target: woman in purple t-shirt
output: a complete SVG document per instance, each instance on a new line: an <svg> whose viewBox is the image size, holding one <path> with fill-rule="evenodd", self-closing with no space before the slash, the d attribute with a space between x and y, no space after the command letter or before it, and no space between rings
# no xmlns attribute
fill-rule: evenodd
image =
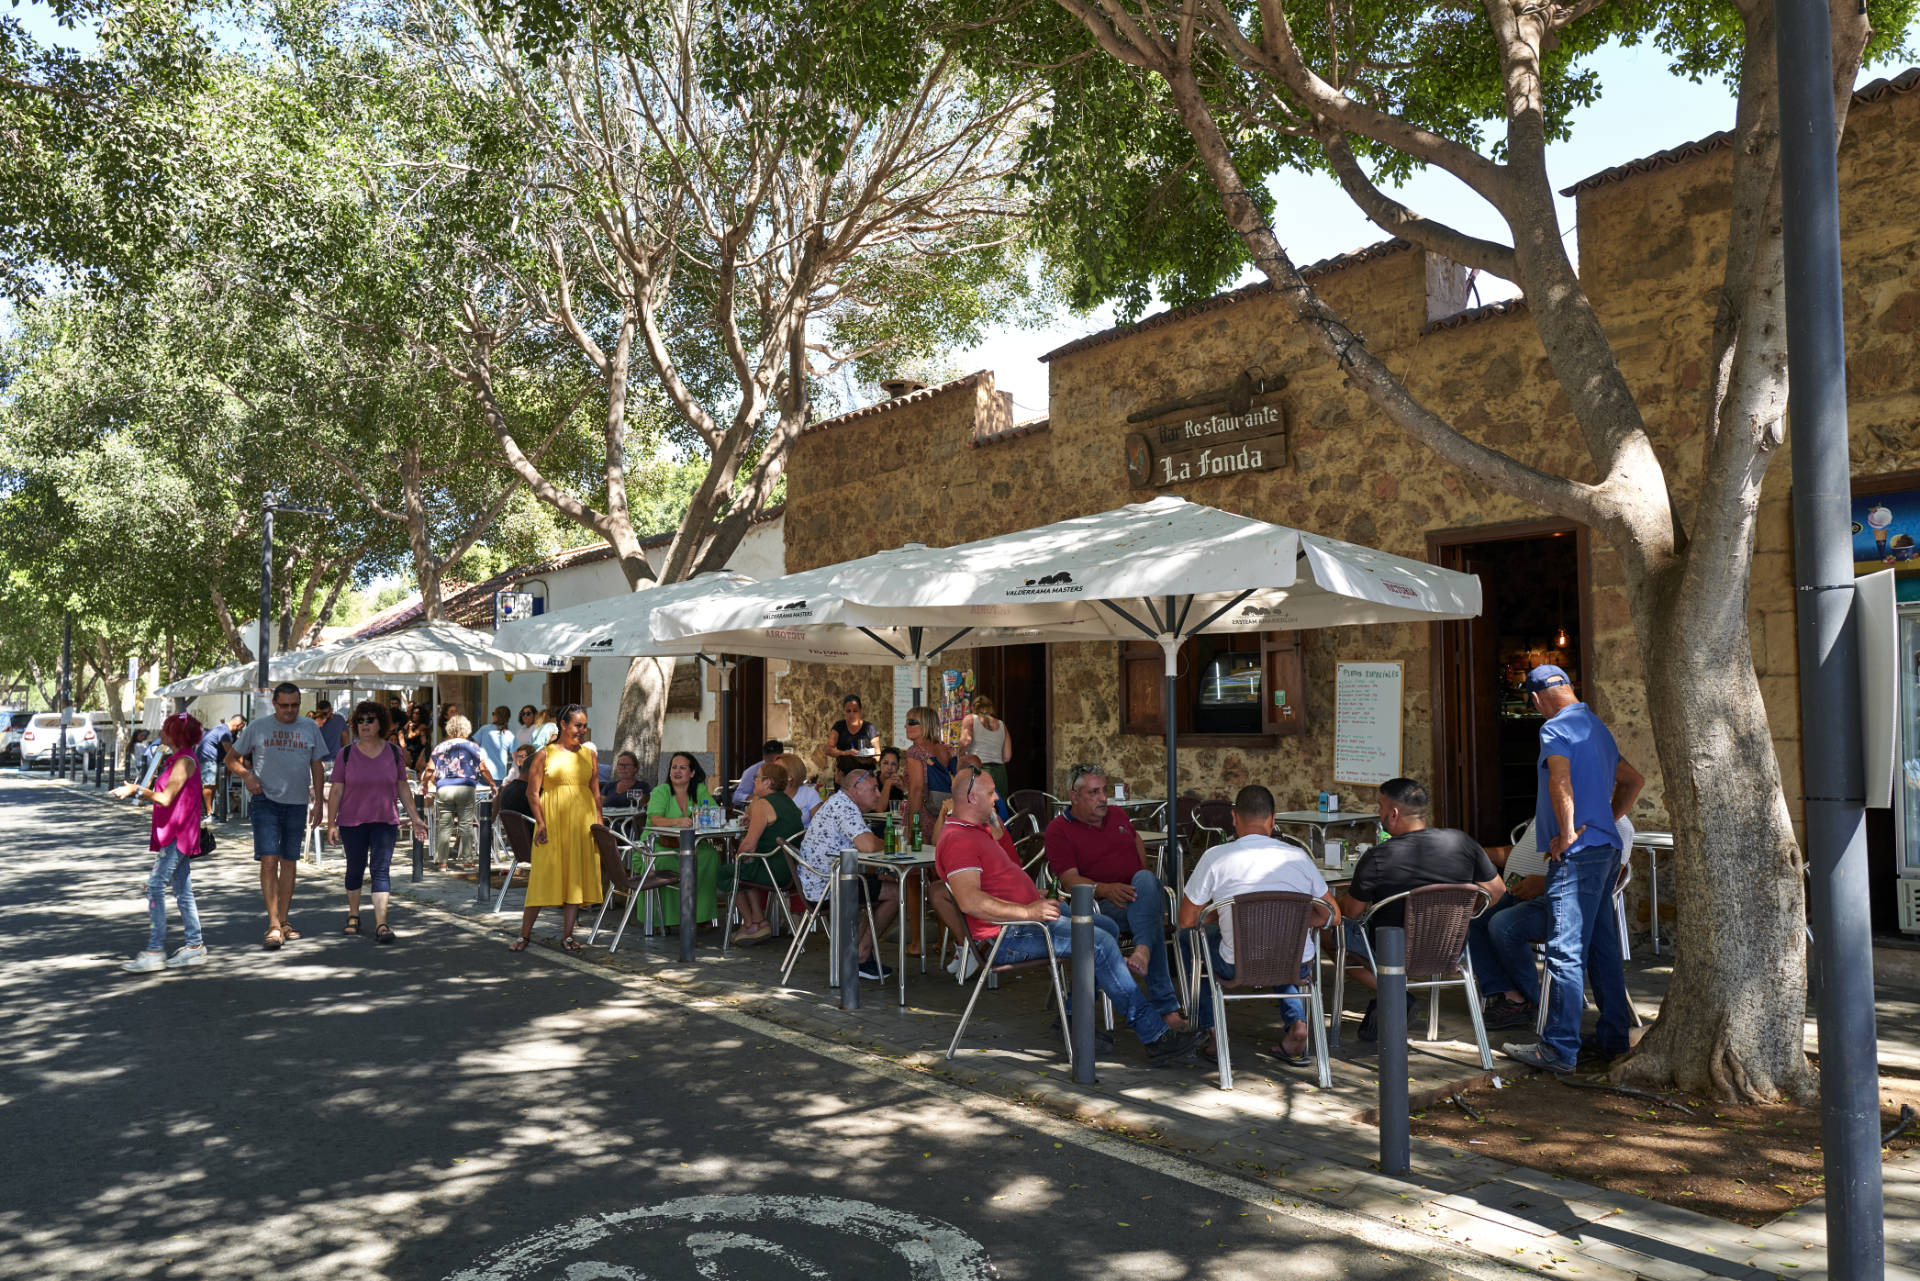
<svg viewBox="0 0 1920 1281"><path fill-rule="evenodd" d="M387 924L391 862L398 835L396 803L407 811L415 840L425 840L426 831L407 783L406 768L400 747L386 740L391 725L387 708L370 700L356 705L349 724L352 738L335 759L328 795L329 839L343 846L346 859L345 883L349 912L343 934L359 935L362 881L370 876L378 943L392 943L398 937Z"/></svg>
<svg viewBox="0 0 1920 1281"><path fill-rule="evenodd" d="M161 747L167 754L155 774L156 788L129 782L110 793L123 799L137 795L153 804L150 848L158 853L147 887L151 929L146 949L122 965L127 972L139 973L201 964L207 956L190 882L190 861L201 854L201 820L204 810L196 754L203 732L199 720L185 712L166 719L161 730ZM186 944L169 958L165 952L166 923L165 894L171 885L183 922Z"/></svg>

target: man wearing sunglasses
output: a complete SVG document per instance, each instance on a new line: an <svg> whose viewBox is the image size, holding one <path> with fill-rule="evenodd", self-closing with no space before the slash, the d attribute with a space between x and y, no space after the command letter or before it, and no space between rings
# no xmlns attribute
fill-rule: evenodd
<svg viewBox="0 0 1920 1281"><path fill-rule="evenodd" d="M288 922L295 876L304 848L310 803L315 816L324 815L326 749L317 724L300 715L300 691L293 683L281 683L272 692L273 717L254 719L226 749L226 763L252 796L249 808L263 899L269 919L263 947L277 951L284 941L300 937Z"/></svg>
<svg viewBox="0 0 1920 1281"><path fill-rule="evenodd" d="M991 921L1033 922L1043 925L1052 937L1055 951L1063 956L1071 951L1071 925L1057 901L1045 897L1018 863L1010 837L1002 830L996 840L991 827L997 790L993 778L982 769L962 765L954 773L952 815L944 824L936 850L936 868L966 919L971 938L990 943L1002 930ZM1095 985L1110 998L1146 1047L1150 1067L1188 1066L1200 1033L1168 1026L1119 953L1116 927L1104 916L1094 917ZM1001 944L995 963L1034 960L1047 956L1047 945L1036 929L1013 928Z"/></svg>

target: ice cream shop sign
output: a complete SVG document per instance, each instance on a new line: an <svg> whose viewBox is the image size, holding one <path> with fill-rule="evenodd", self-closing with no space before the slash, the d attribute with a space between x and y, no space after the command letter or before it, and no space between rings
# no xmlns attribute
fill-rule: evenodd
<svg viewBox="0 0 1920 1281"><path fill-rule="evenodd" d="M1281 468L1290 462L1288 430L1279 387L1244 376L1227 389L1151 407L1130 416L1124 451L1133 488L1162 488L1180 483Z"/></svg>

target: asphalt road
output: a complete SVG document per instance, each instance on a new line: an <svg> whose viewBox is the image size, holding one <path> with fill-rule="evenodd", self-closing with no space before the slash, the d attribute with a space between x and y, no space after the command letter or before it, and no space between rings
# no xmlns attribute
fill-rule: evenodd
<svg viewBox="0 0 1920 1281"><path fill-rule="evenodd" d="M680 1005L656 990L581 970L539 950L521 956L450 918L396 907L397 946L341 937L338 889L303 884L293 918L308 937L273 955L261 950L257 882L239 830L195 874L212 960L198 969L133 977L117 967L144 939L145 820L0 774L0 1026L7 1028L0 1058L0 1277L648 1279L703 1278L1194 1278L1435 1277L1492 1271L1335 1210L1295 1210L1070 1127L862 1068L846 1052Z"/></svg>

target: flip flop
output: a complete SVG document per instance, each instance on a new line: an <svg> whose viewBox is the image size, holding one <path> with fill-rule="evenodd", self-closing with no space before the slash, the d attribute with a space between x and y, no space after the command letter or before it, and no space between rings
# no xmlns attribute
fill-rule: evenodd
<svg viewBox="0 0 1920 1281"><path fill-rule="evenodd" d="M524 952L530 944L531 940L531 935L524 934L517 937L509 946L509 950L513 952Z"/></svg>
<svg viewBox="0 0 1920 1281"><path fill-rule="evenodd" d="M585 949L571 934L561 938L562 949L571 954L579 954Z"/></svg>

